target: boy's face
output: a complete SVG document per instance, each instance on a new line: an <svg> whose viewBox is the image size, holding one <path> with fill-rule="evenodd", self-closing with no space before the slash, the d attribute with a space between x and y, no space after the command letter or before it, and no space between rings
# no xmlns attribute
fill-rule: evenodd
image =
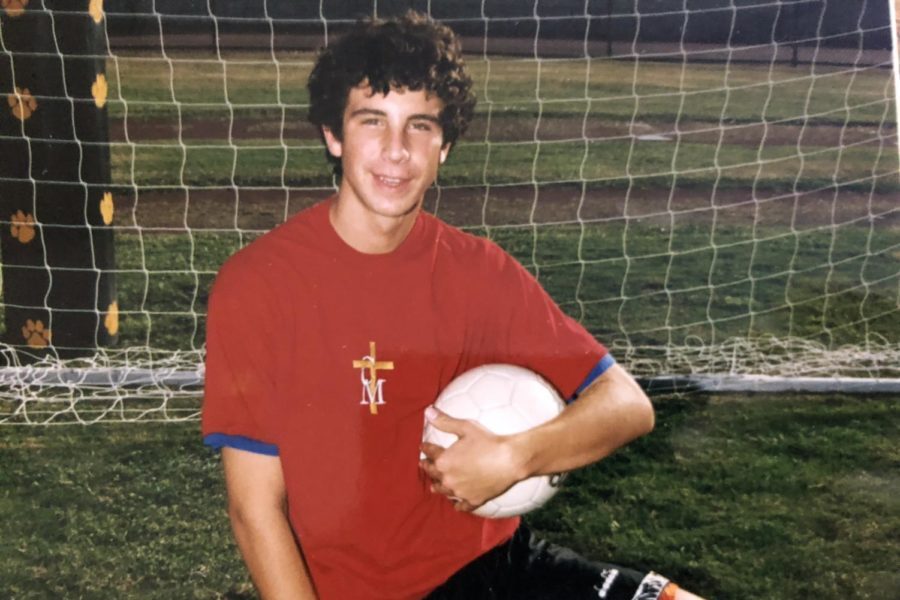
<svg viewBox="0 0 900 600"><path fill-rule="evenodd" d="M391 90L387 95L372 92L367 83L350 89L343 118L343 138L339 141L327 127L322 129L330 153L341 159L343 172L339 197L354 202L373 216L397 218L412 214L420 205L426 191L436 177L439 166L446 158L450 145L443 145L443 133L438 118L443 107L442 102L435 96L428 96L425 91L411 91L405 88Z"/></svg>

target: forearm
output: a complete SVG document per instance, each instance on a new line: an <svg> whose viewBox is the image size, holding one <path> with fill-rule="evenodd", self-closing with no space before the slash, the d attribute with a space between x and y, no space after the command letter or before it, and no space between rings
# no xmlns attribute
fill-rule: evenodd
<svg viewBox="0 0 900 600"><path fill-rule="evenodd" d="M592 463L607 456L621 446L650 431L653 426L653 408L644 393L627 372L617 364L600 377L557 417L547 423L521 433L506 436L493 434L474 421L454 419L432 408L425 415L434 427L458 436L458 440L446 449L430 443L423 443L420 466L430 478L434 491L455 499L457 510L470 510L500 493L516 482L534 475L564 472Z"/></svg>
<svg viewBox="0 0 900 600"><path fill-rule="evenodd" d="M515 436L510 439L522 477L568 471L597 461L611 454L618 448L647 433L653 428L654 420L652 406L643 391L625 370L616 364L589 387L555 419L541 426Z"/></svg>
<svg viewBox="0 0 900 600"><path fill-rule="evenodd" d="M309 600L317 597L301 550L294 537L287 513L287 498L280 458L232 448L224 447L222 453L228 499L228 511L235 537L245 562L263 600L297 599Z"/></svg>
<svg viewBox="0 0 900 600"><path fill-rule="evenodd" d="M231 508L229 511L234 534L242 555L261 598L265 600L291 599L312 600L316 598L315 590L300 548L296 542L286 514L282 511L276 508L265 511L256 510L249 513L238 508Z"/></svg>

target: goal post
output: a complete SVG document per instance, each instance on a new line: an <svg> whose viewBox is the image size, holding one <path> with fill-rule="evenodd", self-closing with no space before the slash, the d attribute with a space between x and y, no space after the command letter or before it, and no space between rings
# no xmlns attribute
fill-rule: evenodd
<svg viewBox="0 0 900 600"><path fill-rule="evenodd" d="M105 38L101 13L61 11L66 3L49 1L4 3L0 80L3 96L0 124L0 215L6 226L1 233L4 328L4 366L13 366L46 358L61 359L95 354L96 349L115 342L117 330L113 216L106 113Z"/></svg>
<svg viewBox="0 0 900 600"><path fill-rule="evenodd" d="M11 110L0 117L3 293L5 365L0 371L0 424L197 419L202 391L205 317L209 291L218 269L230 254L335 190L318 134L307 124L305 83L317 50L362 14L390 16L415 7L458 30L479 100L476 118L425 197L425 209L453 225L493 239L531 270L566 312L584 324L650 391L898 391L900 363L900 149L898 145L896 11L894 0L556 0L425 0L297 3L287 0L158 2L17 0L0 8L0 83ZM66 183L80 212L67 221L49 219L34 160L20 149L71 147L84 165L89 156L109 157L107 176L80 173ZM21 320L31 314L83 313L101 334L115 305L116 339L92 336L79 356L63 356L56 315L46 350L22 354ZM51 231L89 240L90 263L60 268L48 250L35 251L26 270L17 266L15 238L31 228L41 244L53 243ZM29 93L39 104L28 122L17 119L14 106L29 107L22 83L29 56L64 69L68 87ZM74 272L87 278L67 287L91 293L77 308L59 305L50 289ZM15 41L31 10L48 24L36 53ZM69 120L40 132L33 128L44 108L65 106ZM102 109L85 81L104 73L108 92ZM76 49L64 24L78 22L93 47ZM102 212L107 192L116 206L111 223ZM13 173L14 163L30 160L26 177ZM13 283L17 271L31 273L31 283Z"/></svg>

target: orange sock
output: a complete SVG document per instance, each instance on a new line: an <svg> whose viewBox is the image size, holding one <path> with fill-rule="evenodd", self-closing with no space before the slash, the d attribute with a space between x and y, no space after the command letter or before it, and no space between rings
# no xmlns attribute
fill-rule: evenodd
<svg viewBox="0 0 900 600"><path fill-rule="evenodd" d="M675 600L676 593L679 588L675 583L669 583L662 591L658 599L659 600Z"/></svg>

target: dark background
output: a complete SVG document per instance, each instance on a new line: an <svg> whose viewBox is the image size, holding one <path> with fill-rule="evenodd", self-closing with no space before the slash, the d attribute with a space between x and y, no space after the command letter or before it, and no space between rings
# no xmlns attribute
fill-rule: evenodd
<svg viewBox="0 0 900 600"><path fill-rule="evenodd" d="M777 43L845 48L884 49L891 48L889 0L843 0L839 2L820 0L786 0L776 3L753 0L549 0L535 2L528 0L448 0L431 2L431 16L449 24L465 37L522 38L529 41L523 52L534 53L534 40L564 39L595 42L663 43L753 45ZM278 48L309 49L321 46L325 38L359 17L375 13L383 17L399 14L410 8L427 11L428 0L345 0L326 3L320 11L319 2L284 0L107 0L105 4L111 46L158 45L165 35L165 46L178 48L180 36L195 36L191 43L182 38L181 44L197 47L197 37L218 41L217 48L248 47L247 35L279 38ZM271 48L271 44L260 42L259 48Z"/></svg>

